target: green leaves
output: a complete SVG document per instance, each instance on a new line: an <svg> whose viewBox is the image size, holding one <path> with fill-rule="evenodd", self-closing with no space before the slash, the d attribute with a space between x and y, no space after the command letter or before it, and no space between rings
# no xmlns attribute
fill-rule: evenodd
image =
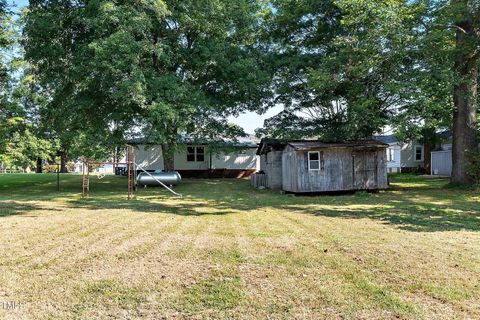
<svg viewBox="0 0 480 320"><path fill-rule="evenodd" d="M270 46L277 75L275 84L277 96L276 103L285 105L285 112L265 124L267 128L260 134L279 134L280 128L292 128L280 134L287 137L315 137L333 141L368 138L388 123L393 111L403 103L399 98L400 92L397 84L400 80L401 70L407 62L405 58L404 42L408 42L416 26L414 18L417 9L414 5L402 0L382 1L361 1L340 0L336 1L273 1L274 8L269 21ZM270 125L279 125L278 130Z"/></svg>
<svg viewBox="0 0 480 320"><path fill-rule="evenodd" d="M55 157L56 149L55 141L40 138L29 129L27 129L21 132L15 132L9 140L5 154L1 157L0 161L9 163L10 166L24 169L33 167L37 158L44 159L52 159Z"/></svg>
<svg viewBox="0 0 480 320"><path fill-rule="evenodd" d="M64 145L70 145L74 135L112 135L112 126L121 130L125 139L131 130L140 128L161 143L177 144L178 133L208 132L212 135L221 135L232 131L225 119L228 115L246 109L260 109L270 96L269 87L271 74L262 64L262 51L257 40L260 13L263 7L254 0L229 1L217 0L187 0L177 1L141 0L95 1L32 1L26 19L26 56L34 66L42 85L50 91L51 99L45 109ZM88 131L83 119L88 119Z"/></svg>

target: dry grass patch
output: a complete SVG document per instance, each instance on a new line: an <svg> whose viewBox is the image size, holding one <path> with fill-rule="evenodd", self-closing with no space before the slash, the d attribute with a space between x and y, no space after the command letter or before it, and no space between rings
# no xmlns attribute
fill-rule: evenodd
<svg viewBox="0 0 480 320"><path fill-rule="evenodd" d="M125 180L117 176L93 182L91 197L85 201L79 197L80 176L63 176L61 193L56 192L55 177L48 175L0 176L0 301L24 302L27 307L20 310L0 310L0 318L11 319L222 319L226 318L245 319L389 319L480 318L480 199L474 190L444 189L445 180L426 180L410 176L394 176L392 190L376 194L360 193L337 196L287 197L276 192L251 190L246 180L187 180L178 188L185 198L173 198L161 189L140 190L135 201L125 201Z"/></svg>

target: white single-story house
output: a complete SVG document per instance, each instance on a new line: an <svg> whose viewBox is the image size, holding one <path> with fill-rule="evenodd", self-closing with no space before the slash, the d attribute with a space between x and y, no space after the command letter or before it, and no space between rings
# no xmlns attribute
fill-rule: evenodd
<svg viewBox="0 0 480 320"><path fill-rule="evenodd" d="M386 151L387 171L390 173L397 173L401 172L401 160L402 146L400 142L392 136L378 136L374 138L388 145Z"/></svg>
<svg viewBox="0 0 480 320"><path fill-rule="evenodd" d="M259 165L259 158L256 154L258 143L253 137L246 138L238 138L238 141L224 144L227 148L215 148L207 142L196 142L185 140L174 153L174 170L179 172L184 177L238 178L247 177L256 172ZM164 161L161 145L146 141L145 139L133 139L128 143L134 146L135 163L143 169L149 171L164 171Z"/></svg>
<svg viewBox="0 0 480 320"><path fill-rule="evenodd" d="M395 135L388 135L384 136L376 136L373 138L389 145L386 150L387 160L387 170L391 173L408 172L412 172L425 167L425 145L415 140L406 143L402 142L395 137Z"/></svg>
<svg viewBox="0 0 480 320"><path fill-rule="evenodd" d="M425 145L415 140L406 143L399 140L394 135L376 136L374 138L389 145L387 151L388 168L389 172L410 172L418 170L418 168L427 169L427 173L434 175L441 175L450 176L452 169L452 136L451 131L447 130L437 133L437 142L432 148L430 153L425 154ZM430 160L430 168L426 168L426 160Z"/></svg>
<svg viewBox="0 0 480 320"><path fill-rule="evenodd" d="M114 174L115 172L113 164L103 164L94 167L92 172L94 173L105 174ZM73 172L76 173L81 174L83 170L83 162L76 161L74 164ZM124 162L126 161L121 161ZM120 165L123 166L125 165Z"/></svg>

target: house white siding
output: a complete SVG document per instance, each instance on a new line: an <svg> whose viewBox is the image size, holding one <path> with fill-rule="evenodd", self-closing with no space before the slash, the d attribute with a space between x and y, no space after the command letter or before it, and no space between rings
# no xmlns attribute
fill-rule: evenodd
<svg viewBox="0 0 480 320"><path fill-rule="evenodd" d="M174 154L174 166L175 170L190 170L194 171L199 170L220 169L239 170L253 170L257 169L259 160L256 154L256 148L248 148L234 152L218 154L210 154L207 150L206 146L198 145L188 146L195 147L204 148L203 161L198 161L196 157L194 161L188 161L187 156L187 146L179 148ZM136 163L146 170L164 170L163 156L161 146L159 145L137 145L134 149ZM210 158L212 162L210 167Z"/></svg>
<svg viewBox="0 0 480 320"><path fill-rule="evenodd" d="M419 166L423 167L424 163L425 155L424 145L416 141L412 141L412 142L402 144L401 149L401 167L404 168L416 168ZM423 155L422 160L417 160L415 157L416 149L415 149L417 146L422 148Z"/></svg>
<svg viewBox="0 0 480 320"><path fill-rule="evenodd" d="M386 150L387 171L390 173L396 173L400 172L401 164L401 148L399 144L391 144ZM390 154L394 155L393 156L393 159L391 159Z"/></svg>
<svg viewBox="0 0 480 320"><path fill-rule="evenodd" d="M162 149L160 145L139 145L134 147L135 161L141 167L146 170L163 170L164 168Z"/></svg>
<svg viewBox="0 0 480 320"><path fill-rule="evenodd" d="M250 170L257 169L257 160L256 149L251 148L249 149L242 150L237 153L220 154L212 156L212 169L234 169L243 170L247 169Z"/></svg>
<svg viewBox="0 0 480 320"><path fill-rule="evenodd" d="M204 148L204 161L187 161L187 146L180 146L179 150L176 151L174 155L174 166L175 170L209 170L209 155L210 154L206 153L205 146L197 145L192 145L188 147L195 147Z"/></svg>

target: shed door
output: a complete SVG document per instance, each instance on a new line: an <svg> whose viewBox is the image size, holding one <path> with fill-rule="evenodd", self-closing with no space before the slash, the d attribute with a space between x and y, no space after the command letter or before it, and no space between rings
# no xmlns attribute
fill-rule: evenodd
<svg viewBox="0 0 480 320"><path fill-rule="evenodd" d="M354 187L359 190L366 189L375 189L378 183L378 175L377 177L378 169L378 160L376 152L357 151L353 152L352 159L354 171L353 172Z"/></svg>

